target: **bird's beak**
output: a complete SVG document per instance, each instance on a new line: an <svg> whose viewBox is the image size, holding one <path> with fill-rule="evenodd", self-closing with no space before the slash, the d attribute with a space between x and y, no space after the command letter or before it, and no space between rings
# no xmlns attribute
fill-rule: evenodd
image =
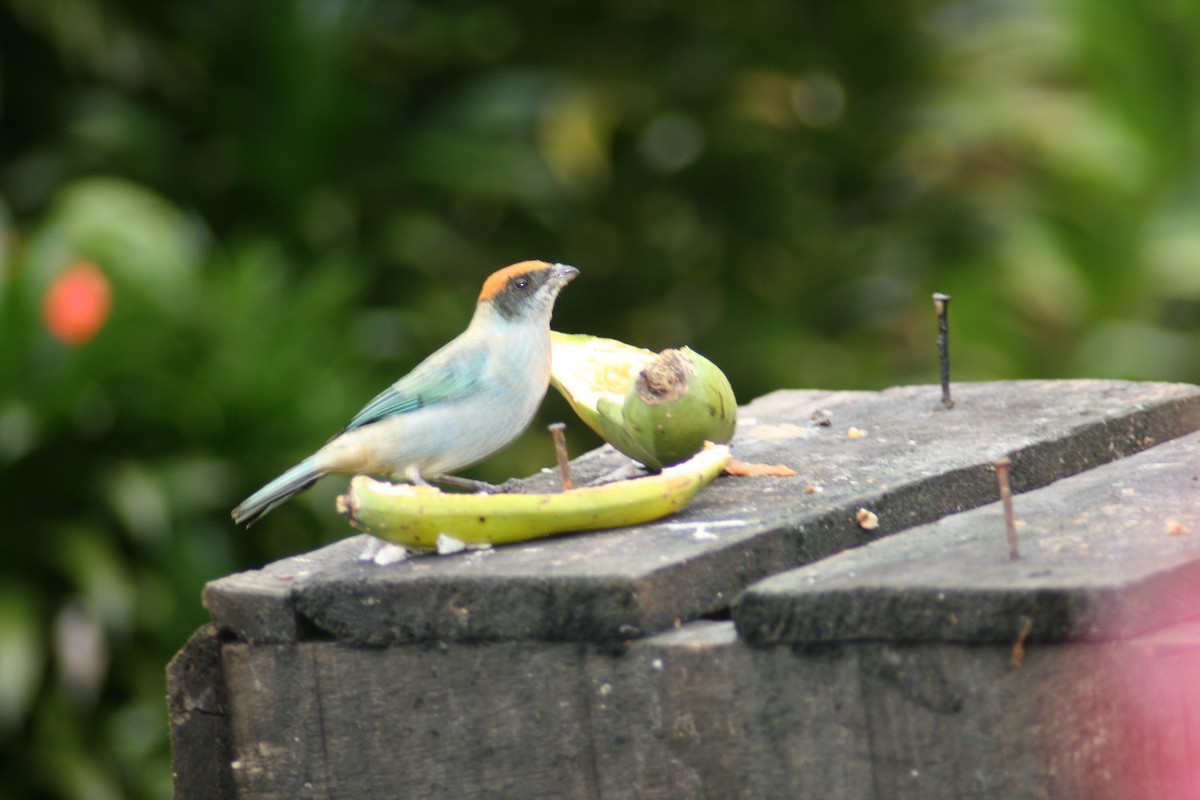
<svg viewBox="0 0 1200 800"><path fill-rule="evenodd" d="M564 264L553 264L553 278L560 286L564 285L572 280L579 274L579 270L572 266Z"/></svg>

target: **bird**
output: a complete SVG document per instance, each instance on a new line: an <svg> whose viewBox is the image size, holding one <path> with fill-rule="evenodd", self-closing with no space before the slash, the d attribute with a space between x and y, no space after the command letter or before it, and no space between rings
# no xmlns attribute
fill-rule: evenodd
<svg viewBox="0 0 1200 800"><path fill-rule="evenodd" d="M327 474L367 474L418 484L447 477L492 455L520 436L530 424L549 386L551 359L550 320L560 290L580 273L574 266L534 260L520 262L496 271L485 280L468 328L366 404L347 424L321 448L252 494L231 512L235 524L250 525Z"/></svg>

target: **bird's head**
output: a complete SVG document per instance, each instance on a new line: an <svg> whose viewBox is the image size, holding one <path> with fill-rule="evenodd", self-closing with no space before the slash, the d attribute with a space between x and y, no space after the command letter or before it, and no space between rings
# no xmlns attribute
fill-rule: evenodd
<svg viewBox="0 0 1200 800"><path fill-rule="evenodd" d="M498 315L508 322L531 322L544 324L548 326L554 303L560 290L580 272L573 266L536 261L525 261L507 267L492 274L485 282L478 299L478 308Z"/></svg>

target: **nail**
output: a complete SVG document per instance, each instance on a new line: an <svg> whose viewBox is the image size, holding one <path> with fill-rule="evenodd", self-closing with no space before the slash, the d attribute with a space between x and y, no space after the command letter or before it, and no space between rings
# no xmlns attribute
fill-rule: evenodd
<svg viewBox="0 0 1200 800"><path fill-rule="evenodd" d="M570 472L570 461L565 438L565 424L560 422L549 424L548 429L553 438L562 482L562 491L569 491L574 487Z"/></svg>
<svg viewBox="0 0 1200 800"><path fill-rule="evenodd" d="M1004 457L993 462L995 469L999 486L999 494L1003 507L1010 560L1016 560L1020 558L1017 532L1014 513L1010 477L1011 459Z"/></svg>
<svg viewBox="0 0 1200 800"><path fill-rule="evenodd" d="M1011 663L1014 668L1019 668L1022 664L1026 654L1025 644L1028 636L1032 629L1033 621L1030 616L1020 616L1021 624L1011 650Z"/></svg>
<svg viewBox="0 0 1200 800"><path fill-rule="evenodd" d="M939 356L943 406L948 409L954 406L950 391L948 340L948 306L951 296L941 293L934 293L932 297L938 320L938 336L937 343Z"/></svg>

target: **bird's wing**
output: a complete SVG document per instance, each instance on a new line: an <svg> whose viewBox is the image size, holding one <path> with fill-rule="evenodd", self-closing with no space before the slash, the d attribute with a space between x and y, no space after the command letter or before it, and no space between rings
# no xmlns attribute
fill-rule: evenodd
<svg viewBox="0 0 1200 800"><path fill-rule="evenodd" d="M344 430L356 429L392 415L410 413L430 405L438 404L473 395L479 388L482 368L487 356L483 347L457 351L452 358L428 358L408 374L374 398L351 419Z"/></svg>

